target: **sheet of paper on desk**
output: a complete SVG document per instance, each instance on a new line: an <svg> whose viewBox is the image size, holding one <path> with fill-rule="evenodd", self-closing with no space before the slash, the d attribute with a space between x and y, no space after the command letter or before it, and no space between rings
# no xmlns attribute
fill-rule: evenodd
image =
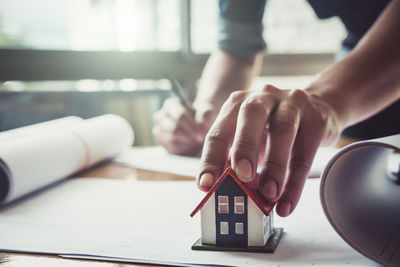
<svg viewBox="0 0 400 267"><path fill-rule="evenodd" d="M169 154L166 150L161 147L157 146L156 147L140 148L128 151L118 156L114 161L118 163L125 164L134 168L142 169L152 171L190 177L196 177L200 164L199 158L191 157L187 157ZM340 150L338 148L330 147L323 147L318 150L310 172L308 177L314 178L319 177L323 169L331 158Z"/></svg>
<svg viewBox="0 0 400 267"><path fill-rule="evenodd" d="M301 202L294 214L284 219L276 217L275 225L284 227L285 233L282 240L274 254L193 251L189 248L200 236L200 217L190 218L189 213L202 197L203 193L196 189L193 182L138 182L122 180L90 179L69 180L24 202L20 202L0 211L0 250L59 254L79 258L96 258L120 261L179 265L184 266L192 266L200 264L216 264L226 266L309 266L313 264L317 266L377 266L375 264L348 246L332 229L323 214L319 199L319 180L308 180Z"/></svg>
<svg viewBox="0 0 400 267"><path fill-rule="evenodd" d="M125 164L134 168L142 169L146 170L183 176L190 177L195 177L199 169L200 159L195 157L188 157L170 154L163 148L159 146L154 147L138 148L125 152L114 159L114 162Z"/></svg>

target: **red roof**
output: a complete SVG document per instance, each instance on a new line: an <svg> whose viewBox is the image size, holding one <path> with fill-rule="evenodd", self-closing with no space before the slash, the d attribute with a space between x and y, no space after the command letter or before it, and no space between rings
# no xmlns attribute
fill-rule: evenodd
<svg viewBox="0 0 400 267"><path fill-rule="evenodd" d="M224 179L230 175L235 181L243 190L255 203L267 217L274 207L276 203L267 202L256 189L252 189L247 186L241 181L237 178L231 167L228 167L206 195L203 199L193 211L190 215L192 217L199 211L208 200L222 182Z"/></svg>

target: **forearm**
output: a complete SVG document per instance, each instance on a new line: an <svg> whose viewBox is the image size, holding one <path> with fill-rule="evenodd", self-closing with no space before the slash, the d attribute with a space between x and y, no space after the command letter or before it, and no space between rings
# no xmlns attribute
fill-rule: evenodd
<svg viewBox="0 0 400 267"><path fill-rule="evenodd" d="M254 76L258 73L262 60L262 53L250 58L242 58L234 56L224 51L218 50L211 55L207 63L203 72L200 85L199 90L194 103L194 106L201 105L205 103L213 105L218 110L229 96L231 92L238 90L247 90L249 87Z"/></svg>
<svg viewBox="0 0 400 267"><path fill-rule="evenodd" d="M315 82L310 85L306 90L317 97L326 101L336 112L344 128L365 119L397 100L400 96L400 0L393 0L353 52L346 58L319 75Z"/></svg>

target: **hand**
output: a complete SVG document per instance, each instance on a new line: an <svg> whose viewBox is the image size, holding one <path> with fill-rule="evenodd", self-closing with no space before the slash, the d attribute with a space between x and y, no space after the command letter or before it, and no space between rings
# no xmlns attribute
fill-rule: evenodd
<svg viewBox="0 0 400 267"><path fill-rule="evenodd" d="M337 115L330 105L317 96L301 90L281 90L270 85L257 92L239 91L232 94L222 107L220 112L205 139L201 161L201 170L197 178L199 188L208 191L222 172L228 157L230 155L232 168L242 181L251 184L257 183L258 190L267 201L277 202L276 212L281 216L288 216L295 208L299 199L315 154L320 144L333 142L339 134L342 128ZM259 152L265 150L261 162L261 173L259 180L255 181Z"/></svg>
<svg viewBox="0 0 400 267"><path fill-rule="evenodd" d="M154 120L153 135L157 142L164 147L169 153L192 156L199 155L202 148L205 136L213 121L215 119L216 113L209 105L198 105L197 109L192 109L195 113L195 119L193 115L185 109L178 99L174 98L170 98L165 101L162 108L155 114L153 120Z"/></svg>

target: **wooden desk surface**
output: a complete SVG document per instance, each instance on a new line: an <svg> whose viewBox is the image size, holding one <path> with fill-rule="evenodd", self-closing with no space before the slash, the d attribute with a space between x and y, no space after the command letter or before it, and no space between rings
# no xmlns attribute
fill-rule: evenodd
<svg viewBox="0 0 400 267"><path fill-rule="evenodd" d="M67 259L56 256L49 256L36 254L18 253L0 252L0 266L3 267L33 267L38 266L42 267L53 266L62 266L85 267L97 266L112 267L135 266L148 266L150 265L107 262L90 260L71 259ZM79 177L88 177L87 180L91 177L115 179L131 179L138 180L138 177L143 177L143 173L152 180L186 180L189 178L183 177L176 177L168 175L162 175L157 177L152 173L141 170L137 170L114 163L104 163L79 174ZM356 140L344 139L340 139L338 145L340 147L346 145L355 141ZM156 264L151 266L157 266Z"/></svg>

